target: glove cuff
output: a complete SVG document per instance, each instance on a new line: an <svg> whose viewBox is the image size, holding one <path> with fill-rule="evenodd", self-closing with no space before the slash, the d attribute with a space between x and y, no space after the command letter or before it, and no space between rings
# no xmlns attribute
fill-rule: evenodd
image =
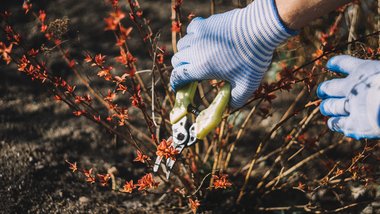
<svg viewBox="0 0 380 214"><path fill-rule="evenodd" d="M295 30L288 28L284 22L282 20L279 15L279 13L276 5L275 0L269 0L271 3L272 8L275 18L275 19L277 23L279 28L281 28L282 31L287 33L290 36L294 36L298 34L299 32Z"/></svg>
<svg viewBox="0 0 380 214"><path fill-rule="evenodd" d="M239 25L240 24L244 26L246 24L247 30L250 34L251 37L257 37L257 40L261 39L262 45L270 47L275 48L290 37L291 37L299 33L298 32L287 27L283 22L280 17L278 11L275 0L256 0L244 9L246 14L242 15ZM241 19L246 19L246 21Z"/></svg>
<svg viewBox="0 0 380 214"><path fill-rule="evenodd" d="M273 52L276 48L279 45L285 41L290 37L296 35L298 32L287 27L281 20L279 16L275 2L275 0L256 0L245 8L240 10L236 10L232 17L232 40L235 44L240 55L246 64L255 70L265 70L270 63L272 58Z"/></svg>

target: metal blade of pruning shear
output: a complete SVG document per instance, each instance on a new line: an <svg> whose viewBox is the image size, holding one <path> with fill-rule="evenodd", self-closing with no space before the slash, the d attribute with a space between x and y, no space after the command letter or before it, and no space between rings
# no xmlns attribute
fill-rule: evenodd
<svg viewBox="0 0 380 214"><path fill-rule="evenodd" d="M185 147L188 147L197 142L197 141L194 124L188 129L186 130L190 131L188 133L188 140L186 140L183 144L179 144L173 145L176 150L177 150L178 154L178 156L181 154ZM174 160L169 158L168 160L167 158L166 167L167 168L166 175L167 179L169 179L170 174L173 167L176 161L176 159Z"/></svg>
<svg viewBox="0 0 380 214"><path fill-rule="evenodd" d="M187 116L185 116L172 126L173 136L173 143L172 145L177 152L178 156L181 154L186 145L187 141L189 137L188 128ZM167 170L166 174L167 178L169 178L170 172L174 165L177 159L174 160L170 158L166 160L166 166Z"/></svg>
<svg viewBox="0 0 380 214"><path fill-rule="evenodd" d="M172 169L174 165L177 160L177 159L174 160L170 158L168 160L167 158L166 165L167 170L166 173L166 177L168 180ZM174 148L177 150L179 156L181 154L186 145L184 144L180 145L176 145L178 146Z"/></svg>
<svg viewBox="0 0 380 214"><path fill-rule="evenodd" d="M173 141L172 146L177 150L178 154L180 154L186 145L186 144L189 134L187 129L188 125L187 121L187 117L185 116L176 123L172 125L173 134L173 138L172 136ZM163 158L162 156L157 156L153 169L154 172L157 172L159 168ZM174 163L169 163L169 160L173 160L169 158L167 161L166 167L168 167L168 164L171 166L170 169L173 167L175 161L172 162Z"/></svg>
<svg viewBox="0 0 380 214"><path fill-rule="evenodd" d="M159 168L163 158L162 156L157 156L156 161L155 159L155 163L153 169L154 172L157 172Z"/></svg>

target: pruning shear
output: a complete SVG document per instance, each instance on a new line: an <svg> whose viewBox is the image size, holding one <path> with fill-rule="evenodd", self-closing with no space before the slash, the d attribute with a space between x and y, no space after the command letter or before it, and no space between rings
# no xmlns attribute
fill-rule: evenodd
<svg viewBox="0 0 380 214"><path fill-rule="evenodd" d="M200 112L193 105L193 100L198 84L197 82L193 82L178 90L176 94L175 104L170 114L170 121L172 125L173 139L172 145L179 155L181 154L185 147L189 147L198 141L204 139L210 131L216 128L222 119L223 113L228 105L231 94L231 89L230 84L226 82L208 108ZM166 176L169 180L170 173L176 161L170 158L166 159ZM157 172L162 161L163 157L158 155L157 157L152 171ZM195 123L191 124L187 115L191 113L196 115Z"/></svg>

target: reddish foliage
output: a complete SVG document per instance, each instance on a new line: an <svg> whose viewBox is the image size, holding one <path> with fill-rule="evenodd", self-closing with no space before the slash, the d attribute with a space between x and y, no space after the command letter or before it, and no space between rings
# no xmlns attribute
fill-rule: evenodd
<svg viewBox="0 0 380 214"><path fill-rule="evenodd" d="M118 9L114 12L110 13L109 17L105 18L104 20L106 24L105 30L116 30L118 25L119 25L120 21L125 17L125 14Z"/></svg>
<svg viewBox="0 0 380 214"><path fill-rule="evenodd" d="M200 205L200 204L199 200L195 199L197 200L191 200L193 199L189 198L189 204L191 209L194 214L198 213L197 212L197 210Z"/></svg>
<svg viewBox="0 0 380 214"><path fill-rule="evenodd" d="M149 157L138 150L137 151L137 156L134 160L135 162L139 162L144 163L148 160L151 160Z"/></svg>
<svg viewBox="0 0 380 214"><path fill-rule="evenodd" d="M99 178L100 185L104 187L105 186L107 186L109 181L111 177L111 175L107 173L108 174L102 175L104 174L97 174L98 180Z"/></svg>
<svg viewBox="0 0 380 214"><path fill-rule="evenodd" d="M80 116L86 113L86 111L82 110L77 110L79 111L75 111L72 113L76 116Z"/></svg>
<svg viewBox="0 0 380 214"><path fill-rule="evenodd" d="M120 91L123 93L121 94L125 94L126 90L127 92L127 87L122 84L118 84L118 88L115 90Z"/></svg>
<svg viewBox="0 0 380 214"><path fill-rule="evenodd" d="M181 28L182 24L181 23L177 21L173 21L172 24L172 29L171 27L172 32L180 33L181 32Z"/></svg>
<svg viewBox="0 0 380 214"><path fill-rule="evenodd" d="M101 119L100 115L96 116L94 114L93 119L98 122L102 120Z"/></svg>
<svg viewBox="0 0 380 214"><path fill-rule="evenodd" d="M0 55L1 53L3 60L7 63L5 64L9 64L11 62L11 58L10 56L13 46L13 44L10 44L8 47L4 44L6 43L0 42Z"/></svg>
<svg viewBox="0 0 380 214"><path fill-rule="evenodd" d="M176 155L178 155L178 151L171 145L172 143L172 141L168 141L164 139L163 139L159 145L158 145L156 153L157 156L163 157L167 159L169 158L173 160L176 160Z"/></svg>
<svg viewBox="0 0 380 214"><path fill-rule="evenodd" d="M62 101L62 97L58 95L54 95L54 98L57 102Z"/></svg>
<svg viewBox="0 0 380 214"><path fill-rule="evenodd" d="M120 56L116 57L116 61L117 61L125 65L128 65L136 62L137 60L137 59L133 57L133 55L129 52L126 53L124 50L125 49L120 49Z"/></svg>
<svg viewBox="0 0 380 214"><path fill-rule="evenodd" d="M158 54L157 55L157 60L159 64L163 64L164 62L164 54L160 53Z"/></svg>
<svg viewBox="0 0 380 214"><path fill-rule="evenodd" d="M70 94L73 93L76 87L77 86L72 86L68 84L66 85L66 89L67 91L66 92Z"/></svg>
<svg viewBox="0 0 380 214"><path fill-rule="evenodd" d="M128 114L128 110L126 109L122 109L121 108L120 113L115 114L112 116L118 118L118 125L120 126L124 126L126 123L126 119L127 121L129 116Z"/></svg>
<svg viewBox="0 0 380 214"><path fill-rule="evenodd" d="M105 60L105 56L101 54L97 54L95 57L95 63L92 64L92 66L102 66L104 64Z"/></svg>
<svg viewBox="0 0 380 214"><path fill-rule="evenodd" d="M32 4L28 1L24 1L23 6L22 6L25 11L25 15L26 14L31 10L32 6Z"/></svg>
<svg viewBox="0 0 380 214"><path fill-rule="evenodd" d="M228 179L228 175L226 174L220 174L218 175L213 175L214 182L213 183L213 187L216 189L221 189L219 188L225 189L231 186L232 186L232 184Z"/></svg>
<svg viewBox="0 0 380 214"><path fill-rule="evenodd" d="M324 53L323 50L319 49L317 49L312 55L313 58L317 58L321 57ZM320 59L316 61L315 64L320 66L321 64L322 66L322 62L321 59ZM321 58L326 59L328 58L325 56Z"/></svg>
<svg viewBox="0 0 380 214"><path fill-rule="evenodd" d="M111 67L105 67L96 74L100 77L104 77L103 78L108 81L112 80L112 77L111 70L114 68L110 66Z"/></svg>
<svg viewBox="0 0 380 214"><path fill-rule="evenodd" d="M40 10L39 13L39 17L38 17L41 23L44 23L46 18L46 14L44 10Z"/></svg>
<svg viewBox="0 0 380 214"><path fill-rule="evenodd" d="M84 60L84 61L88 63L93 62L93 59L90 54L86 54L86 56Z"/></svg>
<svg viewBox="0 0 380 214"><path fill-rule="evenodd" d="M109 102L113 102L114 98L115 100L116 94L114 93L110 90L109 89L107 95L104 99L104 100Z"/></svg>
<svg viewBox="0 0 380 214"><path fill-rule="evenodd" d="M126 28L121 25L120 26L120 30L121 36L120 34L120 39L124 39L124 41L128 38L133 29L134 28L130 27Z"/></svg>
<svg viewBox="0 0 380 214"><path fill-rule="evenodd" d="M120 190L121 192L128 193L132 193L133 189L135 189L137 186L133 184L133 180L128 181L130 182L126 181L123 187L124 188Z"/></svg>
<svg viewBox="0 0 380 214"><path fill-rule="evenodd" d="M143 107L144 105L143 99L142 99L140 86L137 86L135 91L137 91L137 93L133 95L130 99L132 100L132 105L136 107Z"/></svg>
<svg viewBox="0 0 380 214"><path fill-rule="evenodd" d="M140 187L137 189L140 191L149 189L158 187L159 183L159 182L154 181L152 173L148 173L140 179L139 178L138 182L136 186Z"/></svg>
<svg viewBox="0 0 380 214"><path fill-rule="evenodd" d="M36 57L39 52L39 50L36 50L33 48L28 51L28 55L32 57Z"/></svg>
<svg viewBox="0 0 380 214"><path fill-rule="evenodd" d="M299 181L298 184L299 185L296 187L294 187L300 190L305 190L306 186L306 185Z"/></svg>
<svg viewBox="0 0 380 214"><path fill-rule="evenodd" d="M66 160L65 160L67 164L68 162L70 170L72 170L72 172L74 172L78 170L77 165L77 163L76 162L72 163Z"/></svg>
<svg viewBox="0 0 380 214"><path fill-rule="evenodd" d="M95 178L93 174L93 170L92 168L88 170L84 169L83 170L83 174L85 175L86 179L87 182L92 184L95 183Z"/></svg>

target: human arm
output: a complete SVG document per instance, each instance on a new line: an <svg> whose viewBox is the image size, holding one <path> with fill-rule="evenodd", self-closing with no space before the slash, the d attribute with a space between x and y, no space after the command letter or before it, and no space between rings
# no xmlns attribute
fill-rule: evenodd
<svg viewBox="0 0 380 214"><path fill-rule="evenodd" d="M267 70L271 62L273 53L276 47L290 37L296 34L297 32L288 27L286 23L296 28L300 27L305 22L300 22L295 19L304 19L309 21L320 16L322 12L326 13L347 2L347 0L312 0L308 1L304 0L256 0L244 9L237 9L221 14L217 14L205 19L197 17L189 25L187 29L187 35L179 41L177 47L179 51L173 56L172 61L173 69L170 82L173 89L176 90L191 82L209 79L216 79L228 81L232 86L230 106L237 109L245 103L258 87L264 74ZM317 7L321 7L326 10L318 10L315 14L311 14ZM307 5L306 12L302 11L301 4Z"/></svg>
<svg viewBox="0 0 380 214"><path fill-rule="evenodd" d="M275 0L279 15L286 26L292 29L298 30L304 27L317 18L324 15L329 13L340 6L341 6L352 1L353 0Z"/></svg>

